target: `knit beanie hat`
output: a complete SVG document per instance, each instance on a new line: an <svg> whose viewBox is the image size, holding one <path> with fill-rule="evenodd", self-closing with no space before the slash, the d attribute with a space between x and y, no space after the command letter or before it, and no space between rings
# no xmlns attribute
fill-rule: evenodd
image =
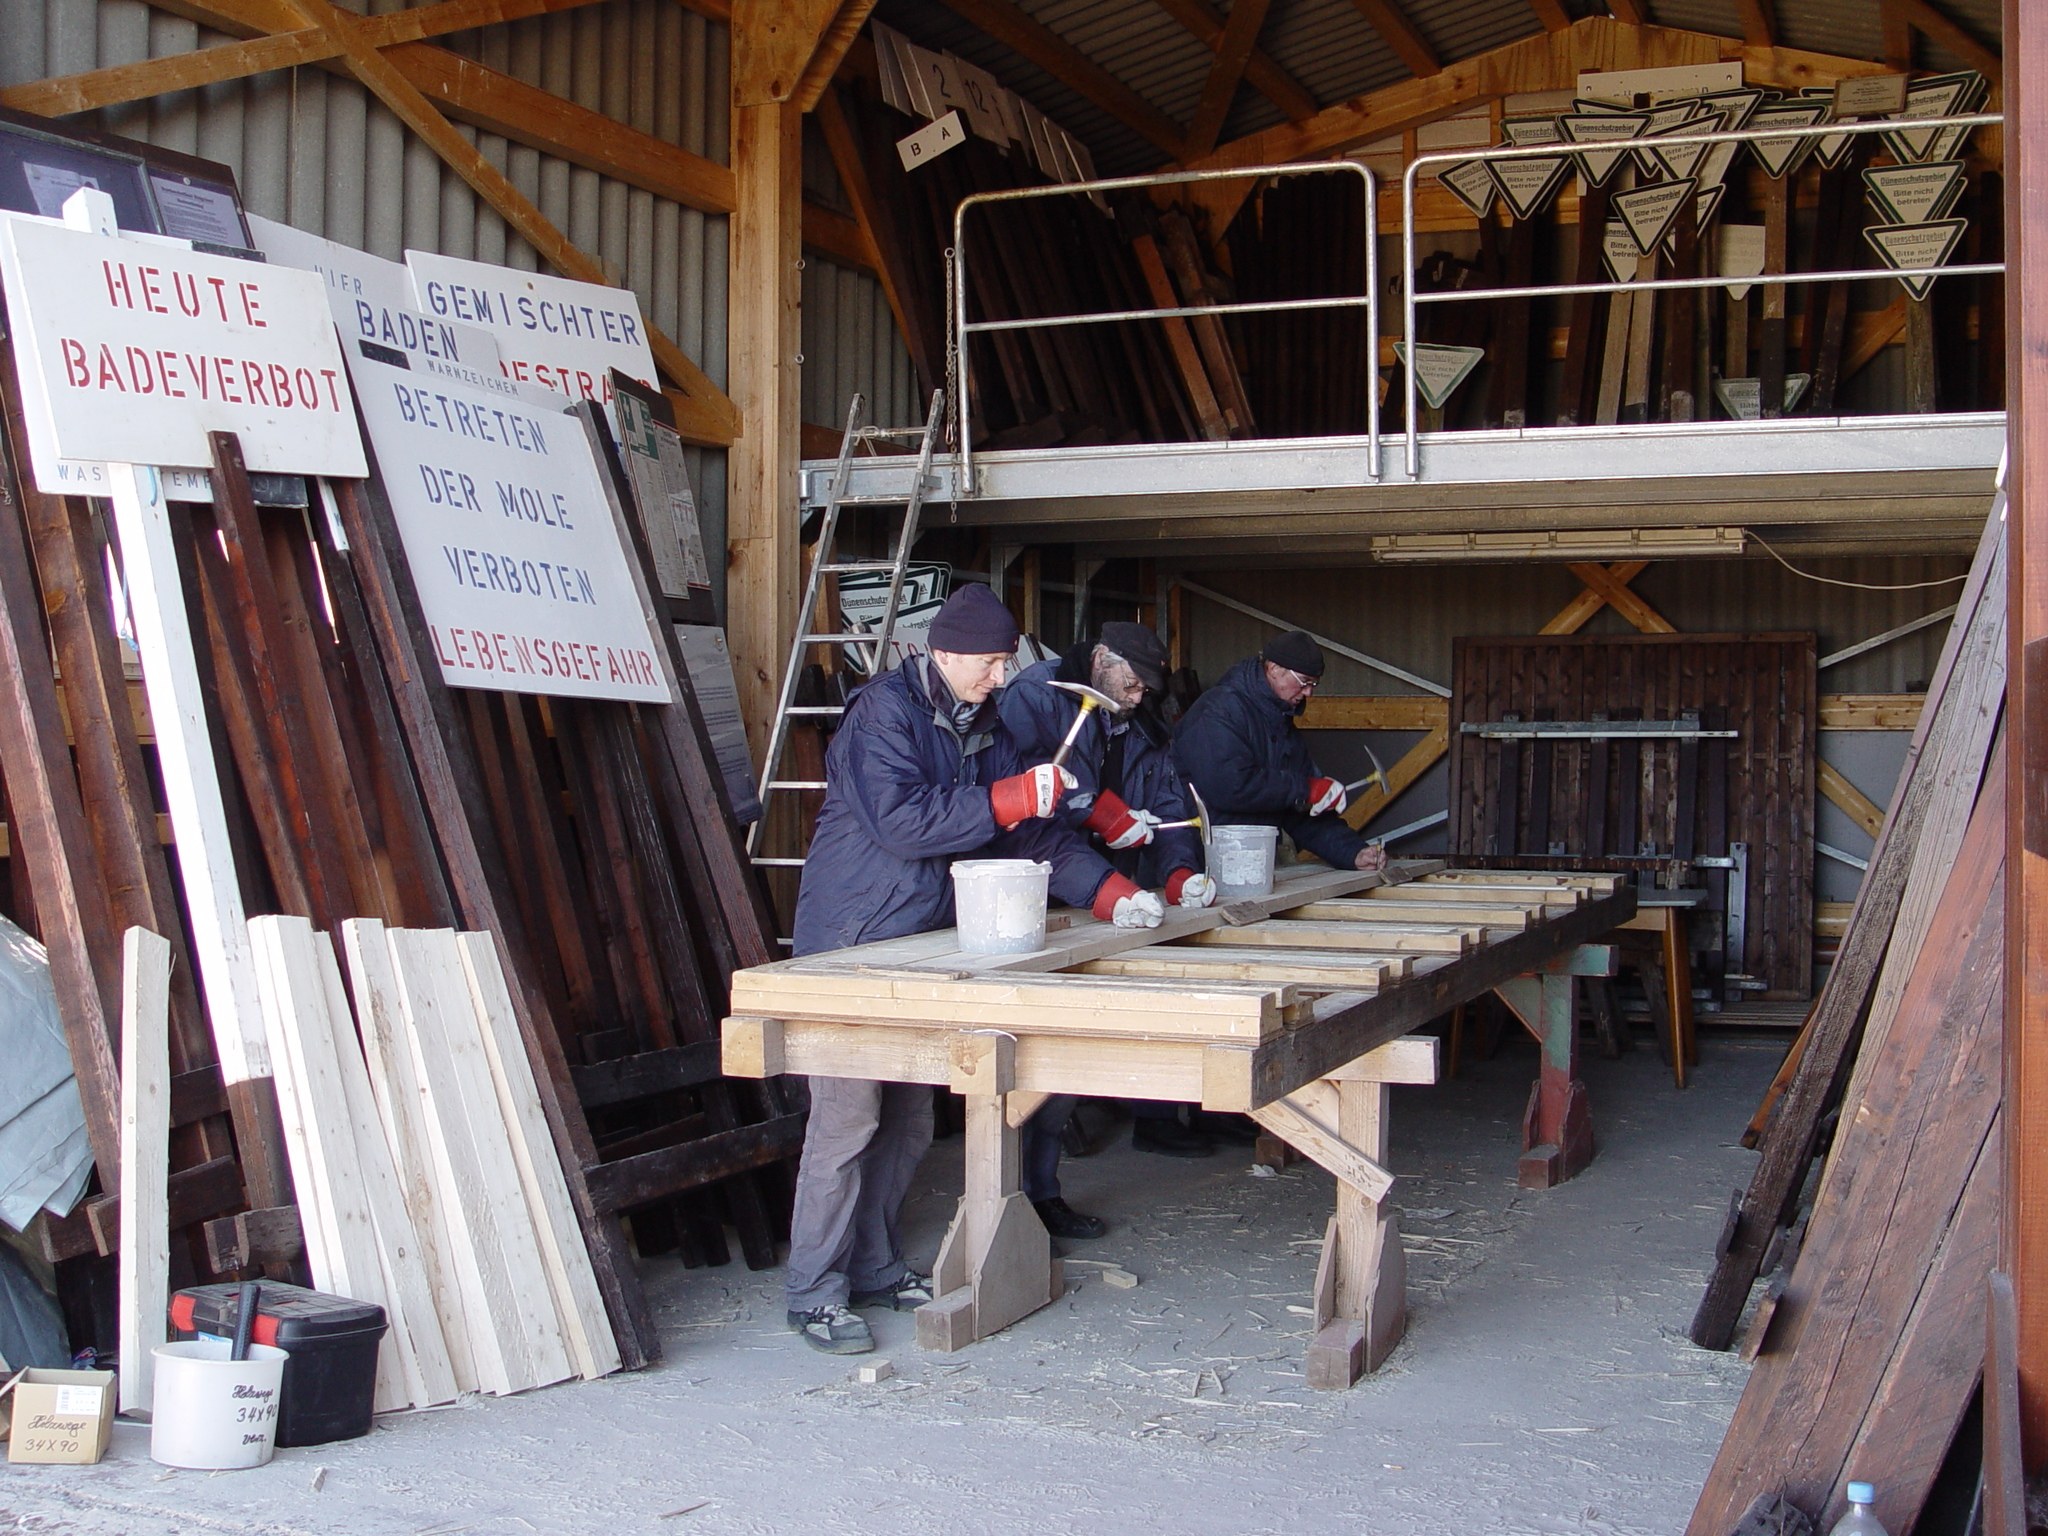
<svg viewBox="0 0 2048 1536"><path fill-rule="evenodd" d="M1155 632L1144 625L1125 621L1110 621L1101 626L1100 643L1128 663L1139 681L1152 691L1161 691L1165 688L1167 651Z"/></svg>
<svg viewBox="0 0 2048 1536"><path fill-rule="evenodd" d="M1020 632L1009 610L987 585L975 583L955 588L927 631L930 648L965 655L1013 654Z"/></svg>

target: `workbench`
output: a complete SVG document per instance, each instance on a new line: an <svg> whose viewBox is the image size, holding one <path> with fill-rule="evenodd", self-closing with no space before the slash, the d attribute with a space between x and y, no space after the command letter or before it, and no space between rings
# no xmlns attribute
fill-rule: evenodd
<svg viewBox="0 0 2048 1536"><path fill-rule="evenodd" d="M1245 1113L1337 1177L1337 1202L1318 1269L1307 1371L1312 1386L1347 1387L1386 1357L1405 1327L1405 1266L1385 1155L1390 1084L1435 1082L1437 1040L1412 1032L1459 1004L1494 990L1543 1047L1527 1107L1518 1179L1540 1189L1573 1177L1593 1156L1592 1120L1577 1064L1575 977L1613 974L1614 950L1594 941L1634 915L1636 893L1622 876L1456 870L1422 859L1371 874L1298 865L1281 870L1272 894L1208 909L1172 909L1159 929L1123 930L1073 910L1052 913L1045 948L1021 955L970 954L949 929L736 972L722 1040L726 1074L759 1077L788 1073L942 1084L966 1096L966 1188L934 1269L935 1299L916 1314L919 1343L952 1351L998 1331L1063 1294L1061 1267L1019 1181L1019 1127L1050 1093L1198 1102L1208 1111Z"/></svg>

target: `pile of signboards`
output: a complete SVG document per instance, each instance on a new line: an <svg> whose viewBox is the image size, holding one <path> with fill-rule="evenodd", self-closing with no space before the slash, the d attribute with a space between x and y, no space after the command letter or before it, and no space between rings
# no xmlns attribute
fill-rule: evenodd
<svg viewBox="0 0 2048 1536"><path fill-rule="evenodd" d="M721 648L683 459L631 293L419 254L395 264L227 210L259 261L130 235L88 187L56 219L0 216L11 341L0 374L12 422L0 468L0 772L12 814L5 906L46 942L101 1186L74 1217L41 1225L52 1258L110 1253L117 1244L120 933L139 925L171 941L171 1172L172 1280L323 1264L335 1194L310 1178L302 1105L289 1098L249 919L277 913L334 936L355 922L487 936L505 985L476 1025L526 1066L496 1079L510 1126L545 1129L604 1317L629 1367L659 1354L628 1246L723 1263L730 1226L752 1266L773 1264L802 1117L779 1083L729 1083L718 1073L716 1031L732 970L775 958L764 900L738 840L751 793ZM325 994L307 1007L343 1035L349 1007ZM345 971L339 987L362 1020L362 978Z"/></svg>

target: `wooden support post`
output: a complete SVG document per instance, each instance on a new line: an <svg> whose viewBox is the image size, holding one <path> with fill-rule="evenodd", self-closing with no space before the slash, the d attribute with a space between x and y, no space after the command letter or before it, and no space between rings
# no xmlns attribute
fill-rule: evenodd
<svg viewBox="0 0 2048 1536"><path fill-rule="evenodd" d="M727 630L745 728L757 759L766 750L782 668L795 630L799 572L798 481L800 422L801 111L790 101L745 102L736 80L732 138L738 207L731 226L730 389L743 423L730 455Z"/></svg>
<svg viewBox="0 0 2048 1536"><path fill-rule="evenodd" d="M1766 283L1762 286L1761 315L1756 334L1761 419L1774 419L1783 415L1787 346L1787 285ZM1765 239L1764 274L1783 274L1787 271L1790 191L1787 177L1766 180L1763 195Z"/></svg>
<svg viewBox="0 0 2048 1536"><path fill-rule="evenodd" d="M1016 1083L1016 1038L996 1030L959 1035L951 1046L951 1083L966 1099L964 1194L940 1249L933 1280L934 1299L915 1313L919 1346L949 1352L990 1335L1058 1298L1064 1291L1063 1266L1052 1255L1049 1235L1021 1189L1021 1132L1008 1116L1006 1100Z"/></svg>
<svg viewBox="0 0 2048 1536"><path fill-rule="evenodd" d="M1572 1178L1590 1163L1595 1149L1587 1089L1577 1076L1576 975L1613 975L1614 951L1603 946L1586 946L1575 956L1534 975L1516 977L1495 990L1543 1048L1539 1076L1532 1088L1524 1118L1524 1152L1518 1168L1518 1181L1526 1188L1549 1188Z"/></svg>
<svg viewBox="0 0 2048 1536"><path fill-rule="evenodd" d="M124 935L123 953L121 1125L122 1197L119 1210L119 1397L121 1412L149 1411L153 1396L153 1346L165 1341L169 1262L168 1167L170 1117L169 1072L169 1012L170 948L163 936L132 927Z"/></svg>
<svg viewBox="0 0 2048 1536"><path fill-rule="evenodd" d="M1337 1210L1328 1227L1315 1293L1315 1333L1306 1354L1306 1377L1312 1389L1345 1389L1382 1363L1405 1332L1405 1261L1397 1214L1384 1194L1376 1199L1342 1179L1337 1186ZM1334 1084L1338 1107L1338 1129L1342 1140L1378 1161L1385 1159L1390 1088L1384 1082L1343 1081Z"/></svg>
<svg viewBox="0 0 2048 1536"><path fill-rule="evenodd" d="M2010 624L2007 639L2008 804L2005 1023L2006 1178L1999 1267L2012 1278L2016 1314L2020 1426L2025 1465L2035 1471L2048 1464L2048 1155L2048 844L2048 801L2037 790L2048 774L2048 510L2048 251L2048 209L2038 189L2048 151L2048 18L2022 0L2004 0L2005 56L2006 404L2009 422L2008 515Z"/></svg>

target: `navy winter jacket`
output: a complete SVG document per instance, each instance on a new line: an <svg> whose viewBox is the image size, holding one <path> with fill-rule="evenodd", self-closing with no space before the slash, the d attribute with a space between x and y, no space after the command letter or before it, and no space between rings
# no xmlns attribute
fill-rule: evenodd
<svg viewBox="0 0 2048 1536"><path fill-rule="evenodd" d="M825 755L828 790L802 874L794 928L793 953L799 956L952 926L956 922L950 864L967 855L1041 859L1051 864L1050 890L1055 901L1087 908L1112 870L1079 835L1050 819L1029 820L1007 835L996 825L989 787L1026 767L992 702L982 707L962 738L946 712L934 706L921 657L885 674L856 693Z"/></svg>
<svg viewBox="0 0 2048 1536"><path fill-rule="evenodd" d="M1174 761L1202 795L1219 824L1271 824L1332 866L1349 869L1368 840L1334 814L1312 817L1307 814L1309 783L1320 774L1293 720L1294 710L1272 693L1257 657L1241 660L1187 709L1171 746Z"/></svg>
<svg viewBox="0 0 2048 1536"><path fill-rule="evenodd" d="M1057 818L1078 829L1092 811L1098 792L1115 793L1131 808L1148 810L1165 822L1190 818L1193 808L1168 753L1169 733L1154 711L1142 705L1113 733L1100 710L1088 716L1065 763L1080 783L1062 799ZM1000 713L1027 765L1050 760L1073 722L1080 701L1072 695L1046 685L1050 680L1089 682L1092 641L1026 668L999 696ZM1160 887L1175 870L1204 871L1200 834L1191 827L1160 832L1146 849L1105 851L1116 868L1147 886Z"/></svg>

